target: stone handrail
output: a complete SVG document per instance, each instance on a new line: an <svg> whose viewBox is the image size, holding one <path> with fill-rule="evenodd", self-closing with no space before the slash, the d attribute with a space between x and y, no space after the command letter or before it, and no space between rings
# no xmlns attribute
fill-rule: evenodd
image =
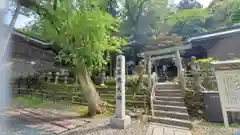
<svg viewBox="0 0 240 135"><path fill-rule="evenodd" d="M152 78L152 83L151 94L150 98L151 108L152 116L154 116L154 109L153 102L155 101L153 101L155 97L155 88L157 83L157 79L155 76L153 80Z"/></svg>

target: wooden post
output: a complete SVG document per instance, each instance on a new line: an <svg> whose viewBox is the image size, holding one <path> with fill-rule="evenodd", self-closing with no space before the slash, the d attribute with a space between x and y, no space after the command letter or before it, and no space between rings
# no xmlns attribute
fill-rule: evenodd
<svg viewBox="0 0 240 135"><path fill-rule="evenodd" d="M148 61L147 57L144 57L144 68L145 66L144 70L147 71L147 65Z"/></svg>
<svg viewBox="0 0 240 135"><path fill-rule="evenodd" d="M184 73L182 65L181 58L179 51L178 49L175 53L176 57L176 63L178 74L178 79L180 83L183 95L184 93L185 95L186 85L185 78L184 77Z"/></svg>
<svg viewBox="0 0 240 135"><path fill-rule="evenodd" d="M109 66L110 64L109 73L110 79L112 76L112 71L113 73L112 68L112 57L110 57Z"/></svg>
<svg viewBox="0 0 240 135"><path fill-rule="evenodd" d="M151 89L152 84L151 79L151 69L152 67L151 56L148 56L148 60L147 58L148 62L148 87L150 91Z"/></svg>
<svg viewBox="0 0 240 135"><path fill-rule="evenodd" d="M154 63L156 64L154 64L155 72L158 76L158 72L157 69L158 71L158 66L156 62L156 59Z"/></svg>

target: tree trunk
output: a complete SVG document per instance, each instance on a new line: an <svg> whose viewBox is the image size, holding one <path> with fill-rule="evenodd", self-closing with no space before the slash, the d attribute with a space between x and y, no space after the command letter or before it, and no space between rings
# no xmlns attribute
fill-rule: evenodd
<svg viewBox="0 0 240 135"><path fill-rule="evenodd" d="M99 94L98 94L94 85L90 77L86 67L85 64L79 64L79 66L77 66L77 71L78 81L80 85L81 89L83 92L84 96L88 103L88 112L90 116L94 116L95 115L103 112L103 108L102 108L103 103L101 99L100 98Z"/></svg>

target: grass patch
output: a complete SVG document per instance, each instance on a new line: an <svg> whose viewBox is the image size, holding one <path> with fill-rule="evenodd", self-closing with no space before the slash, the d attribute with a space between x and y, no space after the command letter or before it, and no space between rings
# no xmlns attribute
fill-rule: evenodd
<svg viewBox="0 0 240 135"><path fill-rule="evenodd" d="M114 112L112 110L108 110L106 111L102 114L100 114L93 117L95 118L102 118L107 117L114 116Z"/></svg>
<svg viewBox="0 0 240 135"><path fill-rule="evenodd" d="M42 99L38 97L32 96L19 96L15 98L15 102L20 103L20 106L27 107L39 108L47 106L53 106L53 102L48 100L43 100L42 102Z"/></svg>
<svg viewBox="0 0 240 135"><path fill-rule="evenodd" d="M219 128L224 127L224 123L210 122L207 121L203 119L195 119L193 123L195 124L193 125L208 127L212 127ZM228 125L232 128L239 128L240 127L240 123L233 123Z"/></svg>
<svg viewBox="0 0 240 135"><path fill-rule="evenodd" d="M65 101L61 101L53 102L54 101L50 99L46 99L46 97L43 101L41 98L42 97L32 96L19 96L15 97L15 98L13 102L14 105L22 107L38 108L57 109L69 109L71 107L70 103Z"/></svg>
<svg viewBox="0 0 240 135"><path fill-rule="evenodd" d="M16 106L20 107L29 108L41 108L52 109L63 110L77 113L80 116L87 116L88 112L88 108L87 106L79 105L70 105L70 103L62 101L53 103L53 101L45 99L42 101L43 100L39 97L33 96L19 96L14 99L13 104L19 104ZM108 109L102 114L97 115L93 118L99 118L113 116L114 114L114 110L112 109Z"/></svg>
<svg viewBox="0 0 240 135"><path fill-rule="evenodd" d="M82 107L75 106L77 107L73 107L72 110L81 116L86 116L88 112L88 107L86 106L80 106Z"/></svg>
<svg viewBox="0 0 240 135"><path fill-rule="evenodd" d="M86 106L80 106L78 107L74 107L72 108L74 112L75 112L81 116L88 116L88 107ZM114 110L110 109L112 110L108 109L110 110L106 110L103 114L99 114L93 117L94 118L102 118L112 116L114 115Z"/></svg>

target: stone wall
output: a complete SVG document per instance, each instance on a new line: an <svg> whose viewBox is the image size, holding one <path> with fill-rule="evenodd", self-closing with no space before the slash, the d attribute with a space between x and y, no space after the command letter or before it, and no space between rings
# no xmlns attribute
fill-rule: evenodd
<svg viewBox="0 0 240 135"><path fill-rule="evenodd" d="M202 119L203 115L203 98L201 93L189 92L190 91L186 92L186 95L184 101L185 99L185 103L188 110L189 115L192 117L201 117Z"/></svg>

